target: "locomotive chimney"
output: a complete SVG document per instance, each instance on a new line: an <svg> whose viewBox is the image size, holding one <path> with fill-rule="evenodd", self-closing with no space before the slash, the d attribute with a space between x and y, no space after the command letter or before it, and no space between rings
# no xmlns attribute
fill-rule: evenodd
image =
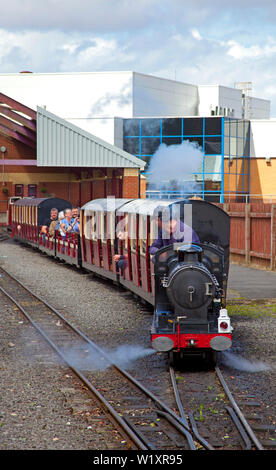
<svg viewBox="0 0 276 470"><path fill-rule="evenodd" d="M196 245L192 244L188 245L183 245L179 247L177 251L178 255L178 262L182 262L197 261L202 262L202 248Z"/></svg>

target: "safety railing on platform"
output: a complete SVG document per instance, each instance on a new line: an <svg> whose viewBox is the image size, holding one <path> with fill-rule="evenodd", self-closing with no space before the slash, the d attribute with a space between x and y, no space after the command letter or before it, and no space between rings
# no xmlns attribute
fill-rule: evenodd
<svg viewBox="0 0 276 470"><path fill-rule="evenodd" d="M205 191L204 196L201 191L196 192L172 190L145 190L146 198L155 199L174 199L195 197L203 199L209 201L217 200L217 202L240 202L247 203L251 202L272 203L276 203L276 194L258 194L236 193L220 193L220 191Z"/></svg>

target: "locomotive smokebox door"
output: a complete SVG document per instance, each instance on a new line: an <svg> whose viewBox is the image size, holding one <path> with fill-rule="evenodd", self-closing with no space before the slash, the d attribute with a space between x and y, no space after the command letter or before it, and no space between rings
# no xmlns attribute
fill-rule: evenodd
<svg viewBox="0 0 276 470"><path fill-rule="evenodd" d="M209 271L202 263L202 247L195 245L184 245L178 248L177 253L178 263L170 263L167 285L167 294L177 316L185 313L187 319L196 313L196 320L202 319L206 319L207 309L211 302L215 294L215 285Z"/></svg>

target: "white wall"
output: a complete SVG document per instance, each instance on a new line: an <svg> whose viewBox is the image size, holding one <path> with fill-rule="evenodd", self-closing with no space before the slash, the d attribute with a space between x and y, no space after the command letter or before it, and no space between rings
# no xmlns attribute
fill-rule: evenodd
<svg viewBox="0 0 276 470"><path fill-rule="evenodd" d="M186 116L193 116L197 115L198 105L198 88L197 86L175 81L142 74L134 72L133 79L133 117Z"/></svg>
<svg viewBox="0 0 276 470"><path fill-rule="evenodd" d="M224 108L234 109L234 115L231 117L241 118L242 112L242 92L236 89L222 86L218 85L206 86L202 86L198 86L199 94L199 105L198 114L201 116L211 116L211 111L216 109L216 107L221 108L221 112L218 112L219 116L224 114Z"/></svg>
<svg viewBox="0 0 276 470"><path fill-rule="evenodd" d="M113 118L116 114L126 118L132 116L132 72L96 72L94 73L59 73L39 74L35 73L21 74L0 74L0 91L14 99L34 109L38 106L45 107L49 111L96 135L113 144L114 127Z"/></svg>
<svg viewBox="0 0 276 470"><path fill-rule="evenodd" d="M245 118L256 119L269 119L270 117L270 101L258 98L250 97L248 97L249 103L249 116L245 116Z"/></svg>
<svg viewBox="0 0 276 470"><path fill-rule="evenodd" d="M218 85L214 85L216 86L198 86L199 102L198 111L198 115L201 116L211 116L211 109L215 109L216 108L214 107L219 105L219 96Z"/></svg>
<svg viewBox="0 0 276 470"><path fill-rule="evenodd" d="M219 86L219 105L223 108L229 108L234 110L234 114L232 117L239 119L243 118L242 117L242 94L241 90L236 89L222 86Z"/></svg>
<svg viewBox="0 0 276 470"><path fill-rule="evenodd" d="M250 149L250 153L251 157L264 158L269 157L276 158L276 145L275 141L276 131L276 119L271 119L269 120L251 120L251 132Z"/></svg>
<svg viewBox="0 0 276 470"><path fill-rule="evenodd" d="M114 144L115 146L120 148L123 149L123 119L118 117L115 117L114 120Z"/></svg>

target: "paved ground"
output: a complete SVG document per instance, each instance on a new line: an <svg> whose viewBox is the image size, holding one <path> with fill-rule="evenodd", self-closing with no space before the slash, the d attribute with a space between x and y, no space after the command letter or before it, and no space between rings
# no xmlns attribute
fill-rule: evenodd
<svg viewBox="0 0 276 470"><path fill-rule="evenodd" d="M251 268L235 264L231 264L230 267L228 282L228 300L236 299L240 297L248 299L267 299L276 298L276 272L274 272L258 269Z"/></svg>

